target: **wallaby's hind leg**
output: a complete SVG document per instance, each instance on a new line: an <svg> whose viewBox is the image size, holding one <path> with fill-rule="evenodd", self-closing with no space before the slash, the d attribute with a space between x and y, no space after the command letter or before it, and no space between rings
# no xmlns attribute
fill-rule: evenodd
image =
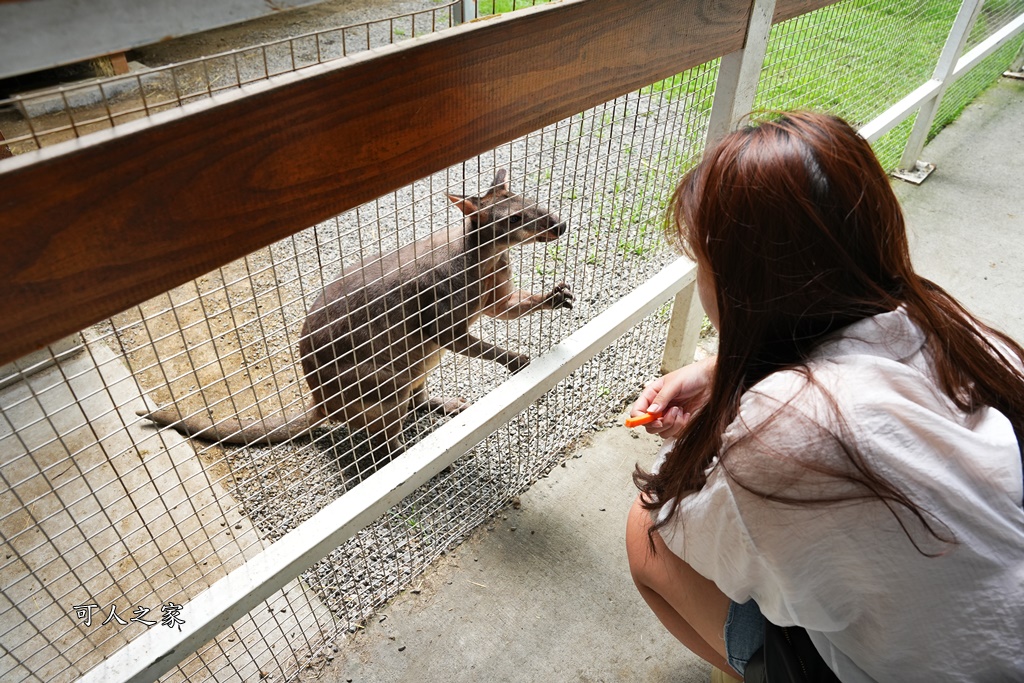
<svg viewBox="0 0 1024 683"><path fill-rule="evenodd" d="M457 414L468 408L471 403L465 398L456 396L452 397L431 397L426 390L424 386L420 386L415 392L412 397L412 407L417 408L424 405L430 411L440 412L446 415L452 415Z"/></svg>
<svg viewBox="0 0 1024 683"><path fill-rule="evenodd" d="M403 422L408 411L412 390L408 387L397 387L395 382L387 381L372 390L369 396L338 396L327 401L327 412L337 419L343 419L348 425L351 432L362 431L368 435L371 448L371 465L361 465L361 469L373 469L389 461L405 450ZM378 402L373 402L378 396L382 399Z"/></svg>
<svg viewBox="0 0 1024 683"><path fill-rule="evenodd" d="M369 447L368 452L357 455L355 466L358 475L369 474L386 464L406 450L406 444L403 426L404 417L408 409L393 406L381 412L379 416L368 421L365 427L365 432L368 436L366 443Z"/></svg>
<svg viewBox="0 0 1024 683"><path fill-rule="evenodd" d="M403 423L407 409L400 410L396 408L393 415L384 414L384 430L371 433L371 441L373 445L372 455L373 467L375 468L388 462L405 451L407 445L405 439Z"/></svg>

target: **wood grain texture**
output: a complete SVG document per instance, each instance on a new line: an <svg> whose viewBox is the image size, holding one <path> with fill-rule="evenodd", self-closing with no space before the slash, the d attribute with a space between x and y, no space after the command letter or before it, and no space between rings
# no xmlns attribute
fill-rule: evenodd
<svg viewBox="0 0 1024 683"><path fill-rule="evenodd" d="M778 0L773 17L773 23L779 23L830 5L835 4L839 0Z"/></svg>
<svg viewBox="0 0 1024 683"><path fill-rule="evenodd" d="M743 43L750 0L570 0L461 26L397 46L248 87L242 92L162 114L140 126L133 124L10 160L0 176L0 362L8 362L275 241L500 144L652 82L736 50Z"/></svg>

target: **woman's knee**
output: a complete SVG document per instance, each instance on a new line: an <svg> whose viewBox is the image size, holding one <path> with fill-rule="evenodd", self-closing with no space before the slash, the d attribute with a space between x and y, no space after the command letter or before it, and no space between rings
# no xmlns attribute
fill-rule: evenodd
<svg viewBox="0 0 1024 683"><path fill-rule="evenodd" d="M651 533L652 522L650 512L643 508L638 499L634 503L629 514L626 533L627 554L631 573L638 586L649 588L661 594L673 594L679 597L689 594L705 595L713 593L722 598L716 601L728 605L729 600L718 589L713 582L702 576L681 558L670 550L657 532Z"/></svg>
<svg viewBox="0 0 1024 683"><path fill-rule="evenodd" d="M638 497L629 512L626 531L626 548L630 571L634 581L639 586L650 586L652 582L651 565L655 552L650 533L652 524L649 511L643 509Z"/></svg>

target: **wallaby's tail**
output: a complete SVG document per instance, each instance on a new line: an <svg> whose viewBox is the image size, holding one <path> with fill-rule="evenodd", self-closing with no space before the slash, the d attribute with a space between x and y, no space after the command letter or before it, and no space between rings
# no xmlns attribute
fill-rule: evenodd
<svg viewBox="0 0 1024 683"><path fill-rule="evenodd" d="M260 444L267 445L285 442L300 436L308 435L314 427L324 421L319 410L311 408L299 414L290 416L278 414L261 420L257 419L244 425L238 418L228 418L215 423L209 415L199 414L182 419L174 406L150 412L143 410L135 411L138 416L148 419L162 427L169 427L184 435L216 443L239 444Z"/></svg>

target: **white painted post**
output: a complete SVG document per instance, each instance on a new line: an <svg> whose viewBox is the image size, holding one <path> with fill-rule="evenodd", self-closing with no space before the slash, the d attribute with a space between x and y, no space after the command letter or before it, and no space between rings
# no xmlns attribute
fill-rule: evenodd
<svg viewBox="0 0 1024 683"><path fill-rule="evenodd" d="M920 160L921 153L945 92L951 83L956 66L981 7L983 0L964 0L949 33L933 74L932 81L938 82L938 86L930 98L922 103L897 170L893 175L918 185L935 169L934 165Z"/></svg>
<svg viewBox="0 0 1024 683"><path fill-rule="evenodd" d="M677 293L674 298L666 343L661 366L662 375L694 361L695 354L704 314L698 295L696 279Z"/></svg>
<svg viewBox="0 0 1024 683"><path fill-rule="evenodd" d="M705 149L709 149L719 140L734 129L752 109L764 60L775 7L775 0L755 0L751 10L744 47L722 58L711 111ZM661 369L663 374L693 362L704 312L700 304L695 281L678 293L674 300Z"/></svg>
<svg viewBox="0 0 1024 683"><path fill-rule="evenodd" d="M476 0L460 0L452 6L453 14L453 25L457 25L477 19L477 13Z"/></svg>
<svg viewBox="0 0 1024 683"><path fill-rule="evenodd" d="M752 109L766 52L776 0L755 0L750 14L744 48L722 57L710 116L706 147L708 148L734 129L742 119Z"/></svg>

